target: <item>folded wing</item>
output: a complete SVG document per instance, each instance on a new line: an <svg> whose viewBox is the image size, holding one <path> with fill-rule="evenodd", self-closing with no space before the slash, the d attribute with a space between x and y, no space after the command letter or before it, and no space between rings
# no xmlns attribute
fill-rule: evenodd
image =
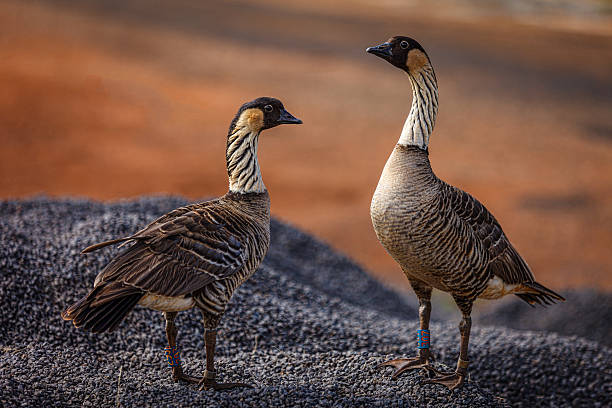
<svg viewBox="0 0 612 408"><path fill-rule="evenodd" d="M520 298L530 304L549 304L565 299L553 291L536 282L533 274L529 267L509 241L495 217L476 199L467 193L450 185L446 185L445 193L453 210L464 222L468 224L475 235L480 242L488 260L486 267L490 277L497 276L506 284L521 284L521 293L516 293Z"/></svg>

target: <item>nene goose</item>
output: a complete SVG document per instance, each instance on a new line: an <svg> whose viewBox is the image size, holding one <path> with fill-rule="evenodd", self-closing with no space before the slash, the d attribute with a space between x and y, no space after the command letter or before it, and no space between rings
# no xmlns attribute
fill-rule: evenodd
<svg viewBox="0 0 612 408"><path fill-rule="evenodd" d="M202 389L224 389L248 385L241 383L217 383L214 365L214 355L217 327L234 291L254 273L268 250L270 238L270 200L260 172L257 156L258 139L261 131L282 124L298 124L303 123L286 111L280 100L264 97L242 105L231 124L227 140L226 157L230 191L220 198L179 208L164 215L133 235L97 244L86 248L83 254L117 243L133 243L130 247L122 251L99 273L89 294L67 309L61 316L66 320L72 320L75 326L96 333L115 330L136 304L165 313L167 339L166 358L172 369L173 380L199 383ZM183 374L176 342L177 330L174 321L178 312L190 309L195 306L202 312L205 330L206 368L202 378Z"/></svg>
<svg viewBox="0 0 612 408"><path fill-rule="evenodd" d="M426 368L434 377L424 382L442 384L451 389L461 386L467 373L468 361L468 347L471 324L471 309L476 298L494 299L513 293L531 305L553 303L564 298L536 282L530 269L507 238L493 215L478 201L469 194L438 179L432 170L428 156L428 144L434 125L438 108L438 93L436 77L430 59L421 45L409 37L394 37L380 45L365 50L383 59L407 73L413 90L412 105L399 140L385 166L372 199L370 213L374 229L379 240L387 251L402 268L419 300L418 357L392 360L381 365L396 367L393 378L409 369ZM442 373L430 367L429 334L430 300L433 287L450 293L463 315L459 328L461 337L459 359L454 373Z"/></svg>

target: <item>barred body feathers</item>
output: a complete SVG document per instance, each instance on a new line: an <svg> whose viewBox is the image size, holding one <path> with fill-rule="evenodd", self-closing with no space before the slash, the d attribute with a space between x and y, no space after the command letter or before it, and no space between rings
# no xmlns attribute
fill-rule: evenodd
<svg viewBox="0 0 612 408"><path fill-rule="evenodd" d="M536 282L530 268L510 243L496 219L481 203L469 194L438 179L432 170L428 154L429 139L433 130L438 109L438 92L436 78L430 59L421 45L410 37L396 36L384 43L366 50L407 73L412 87L412 105L398 142L387 161L372 199L370 211L373 226L380 243L401 267L419 300L420 336L429 340L429 324L431 308L431 293L434 288L450 293L463 315L460 325L461 343L457 367L454 373L442 373L431 367L429 345L419 348L417 357L393 359L382 364L396 368L394 378L409 369L424 368L437 375L423 382L441 384L453 389L463 385L469 364L468 351L473 301L478 298L494 299L513 293L529 304L550 304L564 299L553 291Z"/></svg>
<svg viewBox="0 0 612 408"><path fill-rule="evenodd" d="M94 251L113 244L130 245L121 252L99 273L89 294L62 313L62 317L73 322L75 326L94 332L114 331L136 304L163 312L166 322L166 335L168 342L165 354L172 371L173 380L200 384L201 389L219 390L247 386L242 383L217 383L214 362L217 327L235 290L255 272L264 258L270 244L270 199L262 178L257 157L258 138L262 131L282 124L301 124L301 120L292 116L276 98L262 97L242 105L231 123L227 139L226 158L230 190L221 198L179 208L162 216L131 236L115 239L90 246L83 253ZM205 328L206 368L201 378L183 373L176 339L178 330L175 324L176 313L196 307L202 312Z"/></svg>

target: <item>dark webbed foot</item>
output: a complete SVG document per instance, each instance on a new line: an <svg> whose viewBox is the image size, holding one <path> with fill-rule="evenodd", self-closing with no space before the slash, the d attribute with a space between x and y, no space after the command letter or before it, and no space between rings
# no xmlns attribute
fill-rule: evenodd
<svg viewBox="0 0 612 408"><path fill-rule="evenodd" d="M429 361L434 359L429 347L430 335L429 330L425 329L418 329L418 338L417 342L418 346L418 356L413 358L404 358L394 359L383 363L377 366L377 368L384 366L391 366L396 368L391 379L395 379L404 372L408 370L422 368L431 368Z"/></svg>
<svg viewBox="0 0 612 408"><path fill-rule="evenodd" d="M455 372L442 372L430 366L425 367L429 373L434 375L434 377L424 381L423 384L440 384L444 385L451 390L460 387L464 382L465 378L467 374L467 369L469 362L461 359L459 359L457 364L457 368Z"/></svg>
<svg viewBox="0 0 612 408"><path fill-rule="evenodd" d="M452 390L463 385L466 376L469 363L468 358L468 349L471 326L471 318L470 316L473 300L452 296L462 312L463 316L462 320L459 326L461 336L460 351L455 372L451 373L443 373L431 367L426 367L430 374L435 374L433 378L424 381L423 384L441 384Z"/></svg>
<svg viewBox="0 0 612 408"><path fill-rule="evenodd" d="M392 375L392 379L395 379L404 372L409 370L430 367L429 361L433 360L433 356L429 350L430 335L429 328L429 324L431 308L431 297L432 287L421 281L409 277L409 281L419 300L419 316L420 328L417 332L417 336L418 356L411 358L403 358L395 359L382 363L376 367L390 366L396 368Z"/></svg>
<svg viewBox="0 0 612 408"><path fill-rule="evenodd" d="M200 390L206 390L210 389L219 390L224 390L241 387L253 388L252 386L244 383L218 383L216 380L216 372L214 368L214 356L216 341L216 330L212 329L206 328L205 333L206 361L206 367L203 377L199 383L200 387Z"/></svg>
<svg viewBox="0 0 612 408"><path fill-rule="evenodd" d="M195 377L184 373L181 366L174 366L176 367L172 367L172 378L174 382L178 382L181 381L194 384L199 384L202 379L202 377Z"/></svg>
<svg viewBox="0 0 612 408"><path fill-rule="evenodd" d="M452 373L448 373L444 374L440 373L442 375L437 375L433 378L424 381L423 384L441 384L452 390L459 387L463 384L465 379L465 375L458 372L454 372Z"/></svg>
<svg viewBox="0 0 612 408"><path fill-rule="evenodd" d="M200 390L207 390L211 389L218 390L225 390L235 388L244 387L249 388L253 388L251 385L243 383L218 383L215 378L217 373L213 372L205 371L204 376L199 382L200 386Z"/></svg>
<svg viewBox="0 0 612 408"><path fill-rule="evenodd" d="M412 369L425 368L431 367L429 362L427 358L420 357L408 358L402 358L390 360L380 364L375 368L379 368L385 366L391 366L397 369L392 373L392 379L395 379L404 372Z"/></svg>

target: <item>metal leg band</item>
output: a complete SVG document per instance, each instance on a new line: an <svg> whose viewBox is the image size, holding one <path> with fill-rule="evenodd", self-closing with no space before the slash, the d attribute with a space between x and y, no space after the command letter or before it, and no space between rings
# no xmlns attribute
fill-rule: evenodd
<svg viewBox="0 0 612 408"><path fill-rule="evenodd" d="M206 369L205 368L204 374L204 378L210 380L214 380L216 377L216 371L210 371Z"/></svg>
<svg viewBox="0 0 612 408"><path fill-rule="evenodd" d="M460 358L459 357L457 364L457 370L462 369L467 369L469 364L469 361L463 360Z"/></svg>
<svg viewBox="0 0 612 408"><path fill-rule="evenodd" d="M419 329L418 331L417 329L417 345L418 349L429 349L430 343L430 331L428 330Z"/></svg>
<svg viewBox="0 0 612 408"><path fill-rule="evenodd" d="M165 346L165 357L167 362L170 367L174 367L182 365L181 364L180 357L178 347L167 346L166 348Z"/></svg>

